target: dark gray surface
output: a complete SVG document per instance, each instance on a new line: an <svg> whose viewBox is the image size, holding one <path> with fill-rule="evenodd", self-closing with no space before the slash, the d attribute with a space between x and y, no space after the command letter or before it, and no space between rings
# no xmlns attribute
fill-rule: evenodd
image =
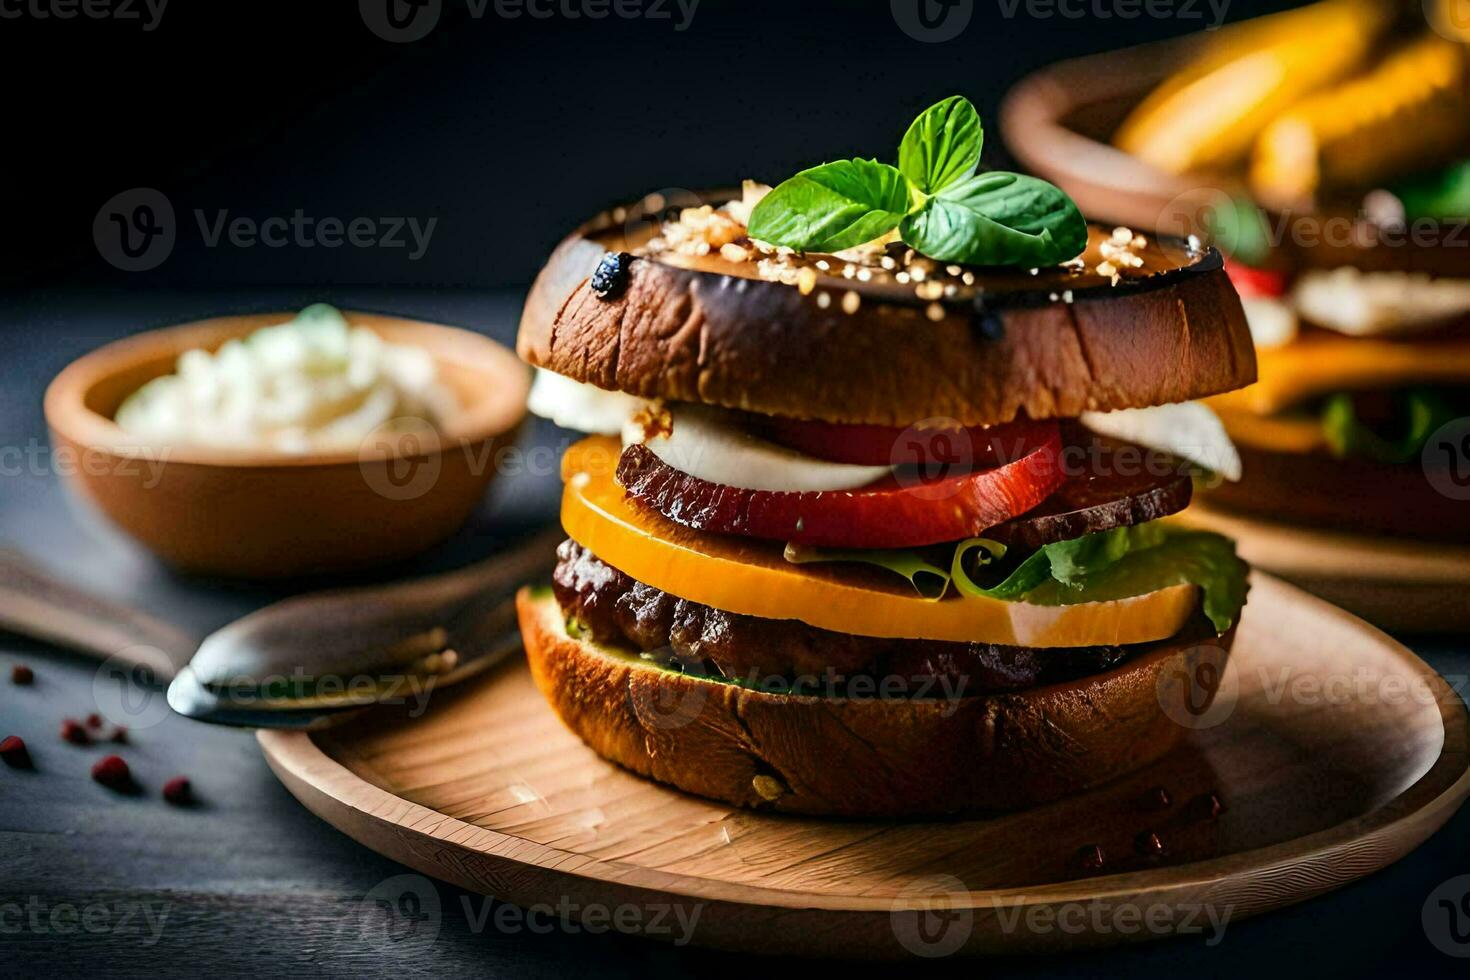
<svg viewBox="0 0 1470 980"><path fill-rule="evenodd" d="M73 747L56 737L61 718L97 711L95 663L0 633L0 735L18 733L30 744L37 772L0 768L0 976L391 975L561 976L579 972L616 976L657 974L746 975L771 968L764 962L615 936L578 934L536 920L535 927L499 928L479 898L442 883L408 881L431 915L407 933L408 916L388 916L374 899L402 896L405 869L366 850L308 813L276 782L248 733L203 727L157 712L155 703L133 705L134 730L125 754L143 790L138 796L118 796L89 780L88 767L110 747ZM1339 892L1255 920L1232 922L1213 948L1199 939L1169 940L1087 955L982 965L937 961L922 968L971 975L1009 972L1072 976L1150 973L1193 977L1269 974L1364 976L1400 969L1422 975L1464 975L1465 963L1437 951L1426 938L1420 912L1435 886L1470 869L1469 810L1404 861ZM211 294L41 294L5 302L0 323L5 383L0 386L0 447L45 447L39 400L46 381L75 355L122 334L214 313L287 308L315 299L469 326L507 340L513 333L518 294L384 293L359 290L323 296L291 291L257 292L249 305ZM44 464L38 472L0 474L0 544L15 545L76 583L137 605L202 634L282 592L174 576L70 505ZM500 483L465 532L398 574L461 565L554 513L557 479L550 474ZM1446 638L1410 644L1447 675L1470 675L1467 644ZM191 777L201 802L192 809L173 809L158 797L163 782L176 773ZM10 665L31 664L38 680L30 689L9 684ZM527 441L558 444L562 434L543 425L528 432Z"/></svg>

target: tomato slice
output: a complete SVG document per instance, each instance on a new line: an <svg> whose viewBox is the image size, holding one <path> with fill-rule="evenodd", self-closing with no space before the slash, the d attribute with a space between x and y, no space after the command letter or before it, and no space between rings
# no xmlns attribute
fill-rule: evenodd
<svg viewBox="0 0 1470 980"><path fill-rule="evenodd" d="M846 425L819 421L773 418L760 420L761 433L772 441L818 459L847 464L915 466L934 472L997 466L1019 458L1027 449L1044 442L1056 428L1056 423L1025 420L994 426L960 426L948 419L932 419L904 428L869 425Z"/></svg>
<svg viewBox="0 0 1470 980"><path fill-rule="evenodd" d="M1286 293L1286 277L1281 272L1248 266L1237 262L1226 260L1225 265L1227 275L1242 297L1257 297L1278 298Z"/></svg>
<svg viewBox="0 0 1470 980"><path fill-rule="evenodd" d="M901 470L875 484L858 490L793 492L753 490L715 484L672 468L642 445L628 446L620 460L615 477L631 496L674 521L697 530L828 547L859 548L905 548L954 541L974 535L1037 506L1063 483L1060 434L1056 423L1039 423L1038 440L1023 449L1014 460L992 468L949 473L928 479L921 471Z"/></svg>

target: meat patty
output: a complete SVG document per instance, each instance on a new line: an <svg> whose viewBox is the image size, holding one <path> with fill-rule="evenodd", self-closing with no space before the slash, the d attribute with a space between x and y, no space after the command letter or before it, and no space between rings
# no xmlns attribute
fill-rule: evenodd
<svg viewBox="0 0 1470 980"><path fill-rule="evenodd" d="M1136 648L1113 646L1041 649L992 644L857 636L816 628L794 620L774 620L731 613L676 597L628 577L570 539L559 547L553 589L563 611L600 643L633 648L671 668L739 681L762 690L838 693L863 689L910 696L987 694L1024 689L1103 672L1123 663Z"/></svg>

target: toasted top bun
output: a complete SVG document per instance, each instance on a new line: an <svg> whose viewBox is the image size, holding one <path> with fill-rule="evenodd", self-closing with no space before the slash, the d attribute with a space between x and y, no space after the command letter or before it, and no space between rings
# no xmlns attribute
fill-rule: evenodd
<svg viewBox="0 0 1470 980"><path fill-rule="evenodd" d="M975 426L1007 422L1022 414L1038 419L1183 401L1242 387L1256 379L1255 355L1241 306L1216 250L1095 227L1081 262L1041 270L961 269L914 258L903 245L889 246L886 264L850 265L843 257L766 255L743 241L734 244L751 258L733 262L717 249L698 257L652 242L652 224L629 221L627 208L601 215L562 241L533 286L522 316L517 350L530 363L582 382L643 397L704 403L768 414L841 423L904 426L935 417ZM626 277L605 297L594 289L590 278L607 252L633 252ZM732 195L710 194L716 204Z"/></svg>

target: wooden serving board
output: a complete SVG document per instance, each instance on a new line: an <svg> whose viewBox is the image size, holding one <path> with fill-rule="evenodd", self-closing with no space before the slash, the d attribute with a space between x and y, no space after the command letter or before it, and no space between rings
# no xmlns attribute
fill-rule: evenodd
<svg viewBox="0 0 1470 980"><path fill-rule="evenodd" d="M1189 526L1221 532L1235 540L1239 552L1250 564L1279 576L1386 629L1425 632L1470 632L1470 547L1458 545L1299 527L1226 512L1196 502L1172 520Z"/></svg>
<svg viewBox="0 0 1470 980"><path fill-rule="evenodd" d="M1090 947L1178 932L1212 935L1222 923L1301 901L1380 869L1407 853L1447 820L1470 792L1470 726L1462 701L1434 671L1393 640L1358 619L1274 578L1258 574L1214 708L1185 722L1193 729L1183 749L1143 772L1075 798L1021 813L978 819L902 823L825 821L738 810L645 781L601 760L559 724L519 660L460 690L446 691L416 720L388 708L319 734L263 732L258 736L273 770L308 808L365 845L424 873L524 906L544 906L576 920L721 948L784 954L863 956L990 954ZM1087 868L1080 854L1096 845L1106 854L1102 868ZM1138 838L1153 833L1163 842L1163 855L1147 855ZM1212 793L1226 809L1211 817Z"/></svg>

